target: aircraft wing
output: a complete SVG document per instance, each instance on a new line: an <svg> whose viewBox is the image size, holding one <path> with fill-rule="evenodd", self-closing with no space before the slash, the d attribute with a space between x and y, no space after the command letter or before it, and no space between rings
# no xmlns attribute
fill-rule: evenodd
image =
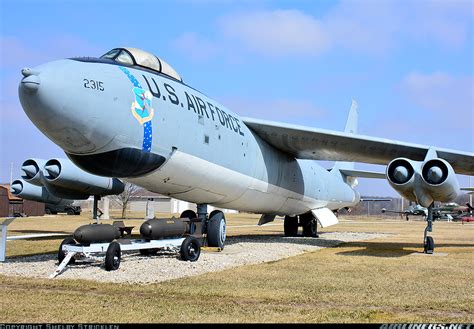
<svg viewBox="0 0 474 329"><path fill-rule="evenodd" d="M430 146L414 144L374 137L309 127L249 118L241 118L246 126L271 145L297 158L305 159L359 162L386 165L396 157L405 157L417 161L423 161ZM438 156L449 162L457 174L474 175L474 153L440 148L436 148Z"/></svg>

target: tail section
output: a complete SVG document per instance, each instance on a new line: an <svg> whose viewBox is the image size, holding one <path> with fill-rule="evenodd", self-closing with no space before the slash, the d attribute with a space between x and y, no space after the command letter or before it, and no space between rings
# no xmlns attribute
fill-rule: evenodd
<svg viewBox="0 0 474 329"><path fill-rule="evenodd" d="M344 132L351 134L357 134L358 128L358 105L356 101L352 100L351 108L350 109L346 123ZM331 171L335 174L339 175L341 170L349 170L354 169L354 162L347 162L337 161Z"/></svg>

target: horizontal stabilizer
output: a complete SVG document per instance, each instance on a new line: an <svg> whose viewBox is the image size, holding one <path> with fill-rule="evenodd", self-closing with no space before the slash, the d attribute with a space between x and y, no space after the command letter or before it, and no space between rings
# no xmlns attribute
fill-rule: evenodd
<svg viewBox="0 0 474 329"><path fill-rule="evenodd" d="M474 194L474 187L466 187L464 188L460 188L460 190L465 191L469 194Z"/></svg>
<svg viewBox="0 0 474 329"><path fill-rule="evenodd" d="M370 178L385 179L386 177L385 173L376 172L370 171L366 171L351 169L339 169L341 173L347 176L356 177L366 178Z"/></svg>
<svg viewBox="0 0 474 329"><path fill-rule="evenodd" d="M335 215L330 209L326 208L319 208L321 209L316 209L312 210L312 213L316 219L317 219L321 226L323 228L337 224L338 224L338 219Z"/></svg>

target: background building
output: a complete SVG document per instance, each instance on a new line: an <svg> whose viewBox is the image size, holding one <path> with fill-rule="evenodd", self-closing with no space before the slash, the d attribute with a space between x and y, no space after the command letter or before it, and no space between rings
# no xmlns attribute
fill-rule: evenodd
<svg viewBox="0 0 474 329"><path fill-rule="evenodd" d="M11 217L17 214L23 214L29 216L43 216L45 213L45 204L39 202L28 200L23 199L12 195L10 191L10 184L4 184L0 186L0 217Z"/></svg>

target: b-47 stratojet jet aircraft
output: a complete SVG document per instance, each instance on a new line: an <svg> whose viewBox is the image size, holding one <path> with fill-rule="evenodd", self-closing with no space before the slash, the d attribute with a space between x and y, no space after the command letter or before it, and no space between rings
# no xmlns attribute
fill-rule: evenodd
<svg viewBox="0 0 474 329"><path fill-rule="evenodd" d="M207 214L207 205L262 214L260 224L272 221L276 215L285 216L284 225L285 236L294 236L302 225L304 236L315 236L317 219L323 227L338 222L333 211L358 204L361 196L354 189L357 177L387 178L392 187L405 197L429 208L435 200L446 202L453 200L459 192L459 186L455 173L472 175L474 171L474 154L365 136L357 135L357 108L353 102L344 132L340 132L241 117L197 90L187 85L173 68L162 59L150 53L134 48L116 48L99 57L72 58L50 62L31 69L23 68L19 96L23 109L36 126L50 139L64 150L67 156L79 167L93 174L124 179L152 191L197 204L198 213L186 212L185 216L197 216L203 220L209 245L223 247L226 235L226 222L222 212L216 211ZM386 174L355 170L352 162L360 162L387 165ZM433 241L426 232L431 230L431 221L425 232L425 250L433 250ZM338 161L329 171L313 160Z"/></svg>

